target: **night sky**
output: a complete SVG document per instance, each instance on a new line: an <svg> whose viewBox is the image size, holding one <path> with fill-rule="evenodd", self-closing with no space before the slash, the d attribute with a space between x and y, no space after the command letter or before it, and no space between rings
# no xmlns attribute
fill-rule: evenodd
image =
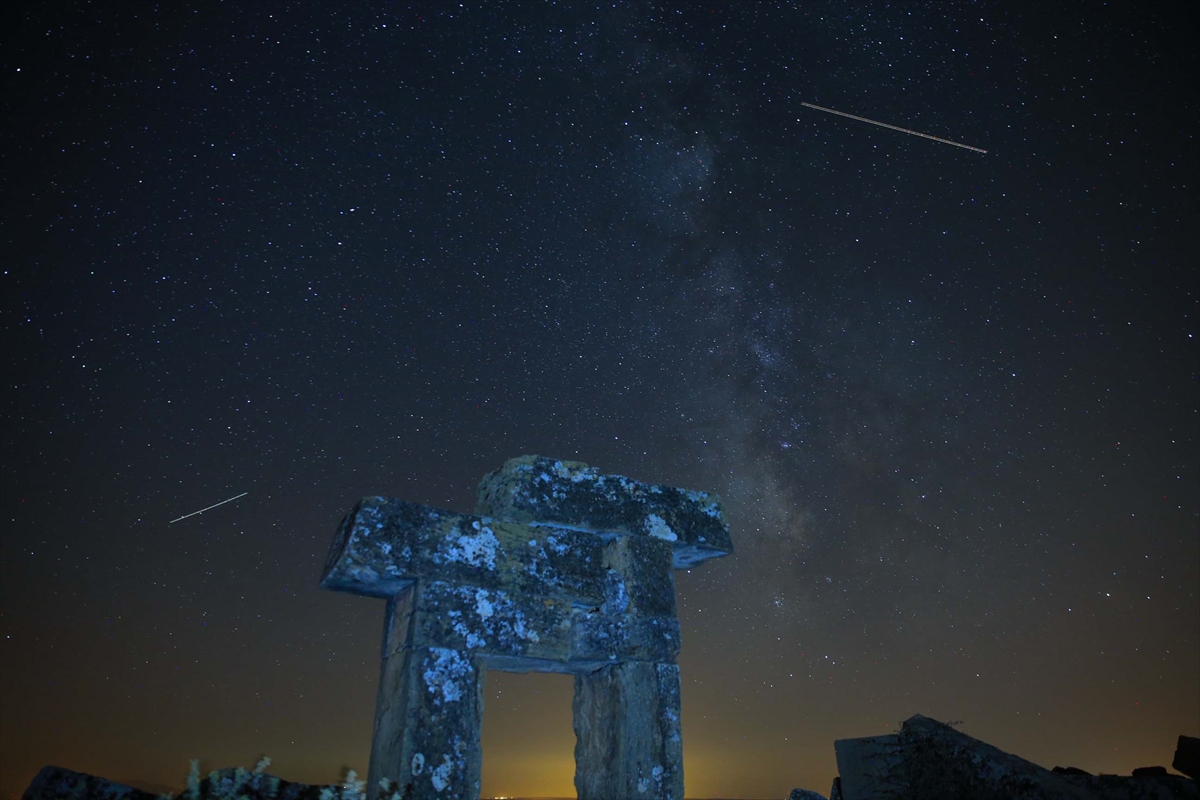
<svg viewBox="0 0 1200 800"><path fill-rule="evenodd" d="M14 798L47 762L148 786L181 787L191 757L209 768L252 764L265 752L282 778L324 783L368 764L384 603L316 586L337 522L361 495L380 494L470 512L478 479L510 457L530 453L584 461L606 472L721 494L736 553L678 575L686 787L689 797L782 797L795 786L829 791L836 738L884 734L919 712L1038 763L1117 773L1170 762L1177 735L1200 735L1200 233L1196 6L1135 3L438 4L8 3L3 13L2 440L0 575L0 798ZM569 677L490 674L486 695L483 794L574 795ZM986 155L802 107L805 101L988 150ZM171 520L245 491L245 497L171 525Z"/></svg>

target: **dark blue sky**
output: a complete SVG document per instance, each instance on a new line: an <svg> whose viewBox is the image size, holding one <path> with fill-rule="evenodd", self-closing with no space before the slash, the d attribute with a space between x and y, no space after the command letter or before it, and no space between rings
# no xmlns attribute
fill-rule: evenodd
<svg viewBox="0 0 1200 800"><path fill-rule="evenodd" d="M834 773L833 738L884 733L915 712L935 717L1033 761L1115 773L1169 761L1176 735L1200 733L1200 353L1197 346L1197 25L1192 7L1172 4L533 4L23 3L3 10L3 409L0 795L14 799L45 762L151 784L181 784L192 756L213 766L249 765L265 751L284 779L331 781L342 764L366 770L383 604L316 589L335 524L360 495L381 494L467 511L481 475L524 452L578 459L608 471L722 494L737 553L680 576L685 766L688 796L779 797L796 785L826 791ZM485 793L570 794L570 681L494 675L485 711ZM811 110L805 101L987 149L984 155ZM167 521L242 492L245 498L173 525Z"/></svg>

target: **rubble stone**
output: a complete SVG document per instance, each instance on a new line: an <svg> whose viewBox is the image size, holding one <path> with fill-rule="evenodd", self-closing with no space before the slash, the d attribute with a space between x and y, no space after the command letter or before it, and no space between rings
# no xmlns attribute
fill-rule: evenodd
<svg viewBox="0 0 1200 800"><path fill-rule="evenodd" d="M1182 735L1178 737L1177 746L1172 763L1172 768L1200 782L1200 738Z"/></svg>
<svg viewBox="0 0 1200 800"><path fill-rule="evenodd" d="M1154 800L1172 798L1200 798L1196 782L1179 776L1152 774L1129 776L1091 775L1073 768L1046 769L973 738L935 720L916 715L904 722L899 734L835 741L842 800L954 800L967 797L977 800Z"/></svg>
<svg viewBox="0 0 1200 800"><path fill-rule="evenodd" d="M22 800L157 800L153 794L103 778L70 770L62 767L47 765L40 770L22 795Z"/></svg>

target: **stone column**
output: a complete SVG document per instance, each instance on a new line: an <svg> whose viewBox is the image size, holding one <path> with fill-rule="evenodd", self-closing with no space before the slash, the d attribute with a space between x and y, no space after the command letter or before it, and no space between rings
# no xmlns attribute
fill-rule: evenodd
<svg viewBox="0 0 1200 800"><path fill-rule="evenodd" d="M575 785L579 800L683 800L684 785L680 723L679 669L675 664L629 661L576 675L573 707L574 727L577 739L575 751L576 765Z"/></svg>
<svg viewBox="0 0 1200 800"><path fill-rule="evenodd" d="M480 741L486 671L481 660L465 650L413 645L414 603L418 588L411 587L389 599L384 630L381 674L367 788L370 800L391 796L396 790L404 800L477 800L481 783L482 753ZM385 795L380 790L380 779L389 779L392 789Z"/></svg>

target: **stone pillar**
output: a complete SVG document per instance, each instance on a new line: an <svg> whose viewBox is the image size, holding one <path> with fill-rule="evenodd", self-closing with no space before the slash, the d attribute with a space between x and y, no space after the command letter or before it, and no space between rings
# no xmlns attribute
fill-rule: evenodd
<svg viewBox="0 0 1200 800"><path fill-rule="evenodd" d="M482 661L466 650L413 645L413 616L417 588L410 587L388 600L384 631L381 675L367 787L368 797L372 800L385 796L380 790L380 779L389 779L392 788L385 797L397 791L404 800L477 800L481 783L482 753L480 740L486 672Z"/></svg>
<svg viewBox="0 0 1200 800"><path fill-rule="evenodd" d="M575 751L576 765L575 784L579 800L683 800L684 785L680 717L679 668L674 664L628 661L603 667L592 672L576 674L573 707L574 727L577 739Z"/></svg>

